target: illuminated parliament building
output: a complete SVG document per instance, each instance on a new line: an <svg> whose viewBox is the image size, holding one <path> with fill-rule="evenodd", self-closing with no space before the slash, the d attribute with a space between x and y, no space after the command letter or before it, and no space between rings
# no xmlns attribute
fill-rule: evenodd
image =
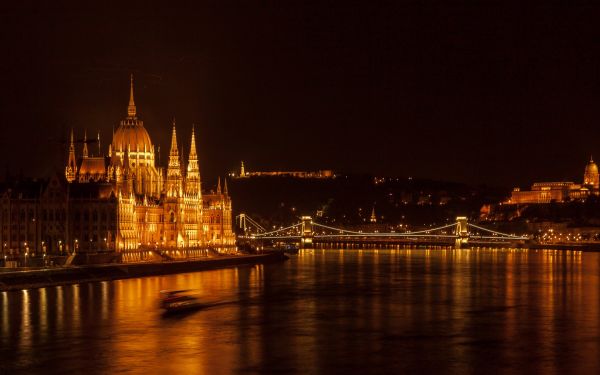
<svg viewBox="0 0 600 375"><path fill-rule="evenodd" d="M101 251L114 251L123 253L123 260L141 259L153 250L167 251L175 257L183 253L189 255L195 249L217 248L234 248L235 239L232 227L232 207L226 179L222 188L220 179L215 191L203 192L194 132L190 136L189 154L186 161L178 148L176 129L173 121L169 158L166 168L157 165L157 153L149 135L137 113L132 78L127 115L115 129L106 155L92 156L88 147L88 142L85 138L82 149L76 151L76 143L71 130L67 162L63 176L57 175L43 183L15 186L0 193L0 217L2 224L0 236L5 252L62 254Z"/></svg>

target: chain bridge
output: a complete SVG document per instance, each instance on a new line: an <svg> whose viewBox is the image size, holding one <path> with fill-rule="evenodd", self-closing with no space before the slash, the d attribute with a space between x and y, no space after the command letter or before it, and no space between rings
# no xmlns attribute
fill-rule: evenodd
<svg viewBox="0 0 600 375"><path fill-rule="evenodd" d="M365 244L379 243L384 244L390 243L405 244L440 245L452 245L459 247L467 245L519 245L530 239L530 237L504 233L469 223L466 217L457 217L455 222L445 225L433 228L415 231L397 232L373 232L350 230L342 228L338 228L319 223L308 216L303 216L299 222L289 226L271 230L267 230L246 214L241 214L236 217L237 224L244 233L237 238L243 241L265 241L298 243L304 247L309 247L314 243L342 243Z"/></svg>

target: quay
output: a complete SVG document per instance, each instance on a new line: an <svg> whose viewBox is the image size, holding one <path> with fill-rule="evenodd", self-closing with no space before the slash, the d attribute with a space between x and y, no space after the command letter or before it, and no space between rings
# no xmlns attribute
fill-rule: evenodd
<svg viewBox="0 0 600 375"><path fill-rule="evenodd" d="M151 276L191 272L238 266L260 264L283 261L289 258L281 252L268 252L261 254L221 256L201 259L161 262L126 263L114 264L89 265L23 270L13 270L0 272L0 291L37 288L87 282L91 282Z"/></svg>

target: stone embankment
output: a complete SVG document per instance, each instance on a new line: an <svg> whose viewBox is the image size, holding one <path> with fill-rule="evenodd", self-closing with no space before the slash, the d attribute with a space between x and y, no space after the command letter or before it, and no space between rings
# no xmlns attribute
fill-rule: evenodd
<svg viewBox="0 0 600 375"><path fill-rule="evenodd" d="M115 264L77 266L21 270L13 270L0 272L0 291L31 288L36 288L77 283L121 279L191 272L221 268L243 265L250 265L282 261L288 258L280 252L271 252L266 254L222 256L209 258L180 261Z"/></svg>

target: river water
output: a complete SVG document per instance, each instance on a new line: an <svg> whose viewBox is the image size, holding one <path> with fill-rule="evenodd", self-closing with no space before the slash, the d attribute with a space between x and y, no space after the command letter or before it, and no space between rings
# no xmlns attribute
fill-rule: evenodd
<svg viewBox="0 0 600 375"><path fill-rule="evenodd" d="M600 254L562 251L492 250L357 250L345 250L305 250L283 263L174 275L44 288L0 293L0 373L91 374L142 374L301 373L495 373L560 374L565 373L600 374ZM197 288L215 306L185 315L164 317L157 308L159 290Z"/></svg>

